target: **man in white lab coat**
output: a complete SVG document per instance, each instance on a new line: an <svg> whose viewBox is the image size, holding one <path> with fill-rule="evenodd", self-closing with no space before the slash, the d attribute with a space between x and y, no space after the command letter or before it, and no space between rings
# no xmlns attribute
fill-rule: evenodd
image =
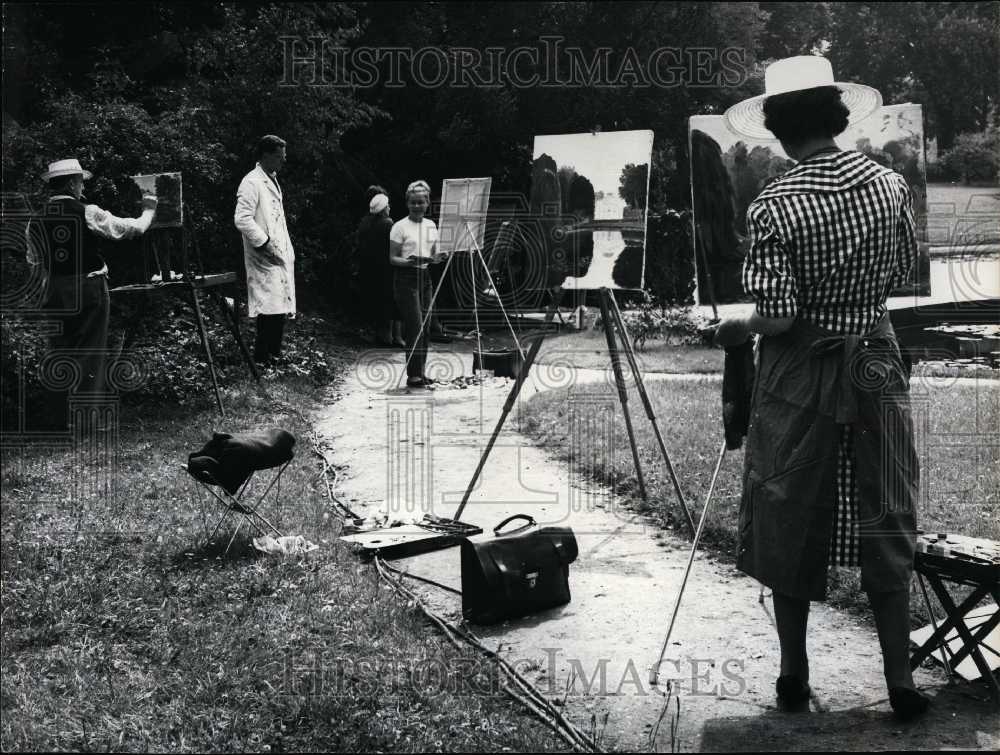
<svg viewBox="0 0 1000 755"><path fill-rule="evenodd" d="M238 189L234 223L242 235L247 278L249 318L257 318L255 357L256 362L268 363L281 355L281 346L286 315L294 316L296 310L293 248L286 225L281 188L277 180L277 173L284 165L286 158L286 142L275 135L264 135L258 143L256 167L243 178Z"/></svg>

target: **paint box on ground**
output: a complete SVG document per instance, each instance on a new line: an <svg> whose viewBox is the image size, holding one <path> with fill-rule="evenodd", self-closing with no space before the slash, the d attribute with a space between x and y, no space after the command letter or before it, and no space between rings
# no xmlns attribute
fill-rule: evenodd
<svg viewBox="0 0 1000 755"><path fill-rule="evenodd" d="M473 351L473 374L478 370L491 370L496 377L503 377L516 378L520 373L523 362L523 356L515 349L510 350L490 351Z"/></svg>

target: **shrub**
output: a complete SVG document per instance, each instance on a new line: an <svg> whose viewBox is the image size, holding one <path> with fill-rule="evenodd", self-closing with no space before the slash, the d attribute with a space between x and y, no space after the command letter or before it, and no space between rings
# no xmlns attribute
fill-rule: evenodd
<svg viewBox="0 0 1000 755"><path fill-rule="evenodd" d="M637 350L644 351L648 340L662 339L668 345L685 345L702 343L699 317L690 306L672 307L660 307L648 298L637 307L622 313L623 319Z"/></svg>
<svg viewBox="0 0 1000 755"><path fill-rule="evenodd" d="M936 162L928 162L926 165L926 179L928 183L949 183L960 179L960 176L956 175L940 161Z"/></svg>
<svg viewBox="0 0 1000 755"><path fill-rule="evenodd" d="M0 349L2 369L0 376L0 398L2 402L3 427L8 428L18 427L18 413L29 405L38 405L42 398L43 393L37 373L37 368L47 349L46 338L38 327L31 327L31 320L5 314L0 316Z"/></svg>
<svg viewBox="0 0 1000 755"><path fill-rule="evenodd" d="M132 301L113 300L112 335L109 339L109 349L122 348L122 361L135 366L138 376L133 389L121 396L128 402L147 401L180 405L202 405L212 401L211 381L205 356L193 313L187 303L173 298L132 297ZM32 320L4 315L0 320L2 339L2 406L5 427L16 426L18 412L23 409L29 423L35 407L39 407L45 396L38 376L38 368L47 351L47 343L42 328L31 327ZM328 383L334 376L339 361L324 337L325 323L321 318L299 314L295 321L286 326L282 360L267 373L279 379L294 377L304 378L317 385ZM229 331L210 308L204 318L220 386L230 384L248 376L249 372ZM243 325L243 336L252 350L253 329ZM123 341L121 327L126 321L130 325Z"/></svg>
<svg viewBox="0 0 1000 755"><path fill-rule="evenodd" d="M661 336L661 327L663 319L658 310L647 299L638 309L623 313L623 318L627 329L638 351L644 351L647 340Z"/></svg>
<svg viewBox="0 0 1000 755"><path fill-rule="evenodd" d="M956 139L953 147L942 155L941 162L946 169L961 177L964 183L981 183L997 181L1000 170L1000 130L991 129L978 133L960 134Z"/></svg>
<svg viewBox="0 0 1000 755"><path fill-rule="evenodd" d="M668 308L662 312L661 332L665 341L673 345L684 345L701 344L703 340L700 332L702 325L700 318L690 306Z"/></svg>
<svg viewBox="0 0 1000 755"><path fill-rule="evenodd" d="M695 279L694 252L690 237L691 215L688 211L680 212L668 210L658 214L649 213L647 224L645 284L652 303L662 308L692 305Z"/></svg>

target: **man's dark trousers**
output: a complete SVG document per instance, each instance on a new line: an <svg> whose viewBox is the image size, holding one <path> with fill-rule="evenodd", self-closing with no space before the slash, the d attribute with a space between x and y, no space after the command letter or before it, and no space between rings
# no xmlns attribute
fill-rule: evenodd
<svg viewBox="0 0 1000 755"><path fill-rule="evenodd" d="M262 314L257 316L255 351L254 358L256 362L263 363L281 356L283 333L286 318L285 314L266 315Z"/></svg>
<svg viewBox="0 0 1000 755"><path fill-rule="evenodd" d="M47 308L60 331L49 338L50 354L43 360L41 379L47 393L48 419L62 425L68 417L68 394L107 395L107 365L110 357L107 346L110 311L110 296L105 276L50 276L48 283ZM68 359L75 373L70 385L65 385L65 361Z"/></svg>

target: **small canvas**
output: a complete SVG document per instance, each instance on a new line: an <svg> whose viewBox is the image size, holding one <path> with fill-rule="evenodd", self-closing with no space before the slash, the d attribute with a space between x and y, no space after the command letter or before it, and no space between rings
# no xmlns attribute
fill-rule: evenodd
<svg viewBox="0 0 1000 755"><path fill-rule="evenodd" d="M479 178L445 179L443 183L439 219L438 252L470 251L483 248L492 178Z"/></svg>
<svg viewBox="0 0 1000 755"><path fill-rule="evenodd" d="M178 228L183 226L182 180L180 172L166 173L131 176L131 178L142 194L153 194L158 198L158 202L155 215L150 228Z"/></svg>
<svg viewBox="0 0 1000 755"><path fill-rule="evenodd" d="M737 135L728 129L722 115L697 115L689 119L689 145L697 284L696 302L705 305L712 303L709 286L718 304L747 301L742 284L742 266L750 245L746 225L746 209L768 183L795 165L776 140L757 140ZM913 196L919 255L909 282L891 295L930 295L930 263L926 226L927 212L922 110L919 104L902 104L882 107L871 116L851 126L835 140L840 148L862 152L877 162L893 169L905 178Z"/></svg>
<svg viewBox="0 0 1000 755"><path fill-rule="evenodd" d="M647 209L653 134L651 130L625 131L536 136L534 140L530 212L537 249L532 251L544 272L544 287L583 290L608 289L642 289L644 281Z"/></svg>

